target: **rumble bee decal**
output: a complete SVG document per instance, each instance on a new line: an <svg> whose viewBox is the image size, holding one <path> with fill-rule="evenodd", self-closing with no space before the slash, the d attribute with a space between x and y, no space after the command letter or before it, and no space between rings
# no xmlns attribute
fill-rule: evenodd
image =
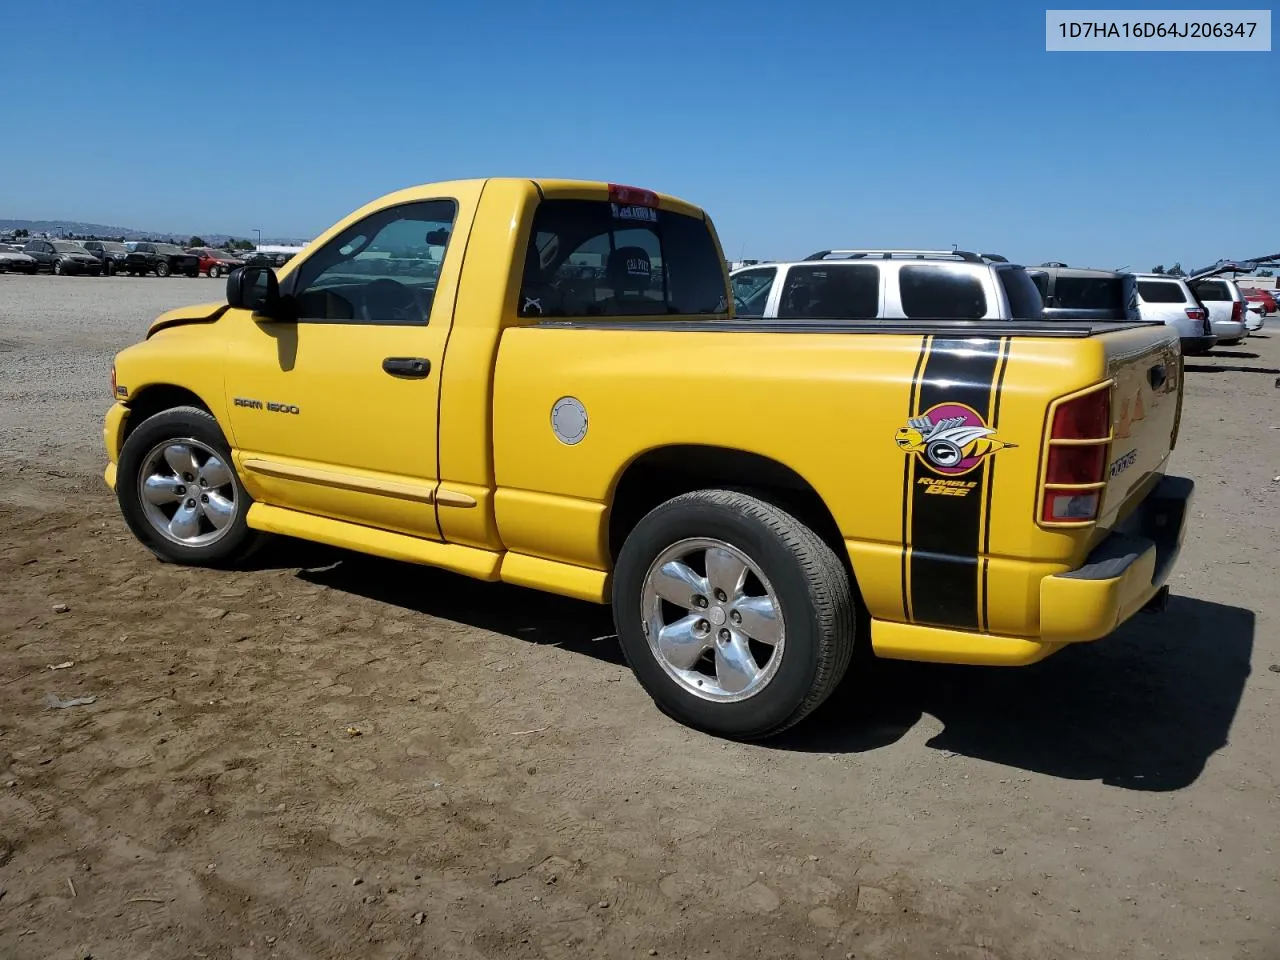
<svg viewBox="0 0 1280 960"><path fill-rule="evenodd" d="M974 469L986 458L1005 448L1015 448L1016 444L996 439L994 428L988 427L977 412L965 404L946 402L934 405L920 416L911 418L896 433L895 442L906 453L916 454L933 472L947 476L960 476Z"/></svg>

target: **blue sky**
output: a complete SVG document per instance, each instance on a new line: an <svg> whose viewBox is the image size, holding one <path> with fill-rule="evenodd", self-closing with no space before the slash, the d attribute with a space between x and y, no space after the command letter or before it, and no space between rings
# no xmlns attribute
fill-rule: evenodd
<svg viewBox="0 0 1280 960"><path fill-rule="evenodd" d="M1280 152L1279 53L1045 53L1044 7L1023 3L909 3L656 0L641 4L511 0L453 3L412 0L196 3L68 1L6 4L2 45L8 89L0 124L0 167L0 217L79 220L158 230L308 237L376 195L410 184L465 176L548 175L614 180L672 192L710 209L729 257L796 257L826 246L960 246L1018 259L1146 269L1158 262L1191 265L1280 250L1280 219L1272 197Z"/></svg>

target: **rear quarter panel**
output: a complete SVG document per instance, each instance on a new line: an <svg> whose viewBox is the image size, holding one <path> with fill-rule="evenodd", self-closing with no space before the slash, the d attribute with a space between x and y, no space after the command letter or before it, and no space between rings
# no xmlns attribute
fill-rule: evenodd
<svg viewBox="0 0 1280 960"><path fill-rule="evenodd" d="M499 347L494 390L494 459L498 524L507 549L607 570L607 504L627 465L646 451L674 444L710 445L748 451L781 462L803 476L826 503L844 537L861 590L873 616L1027 636L1038 630L1039 577L1078 565L1089 547L1091 530L1045 530L1035 523L1040 450L1049 400L1106 379L1107 357L1100 339L948 339L915 335L751 332L747 324L716 332L611 328L607 324L522 326L506 329ZM936 474L917 453L903 452L896 439L910 417L955 415L954 404L964 404L1008 446L982 458L960 476ZM588 411L588 433L574 446L560 442L551 429L551 409L565 396L576 397Z"/></svg>

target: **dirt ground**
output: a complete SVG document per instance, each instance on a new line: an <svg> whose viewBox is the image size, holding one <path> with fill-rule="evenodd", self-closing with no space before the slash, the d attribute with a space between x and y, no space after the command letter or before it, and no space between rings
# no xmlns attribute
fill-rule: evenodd
<svg viewBox="0 0 1280 960"><path fill-rule="evenodd" d="M1280 327L1190 364L1182 437L1173 467L1198 481L1198 502L1167 615L1139 618L1112 637L1020 671L888 663L848 682L825 707L783 740L749 747L702 736L661 717L623 667L605 609L288 542L259 556L256 568L228 575L161 565L131 539L99 474L110 353L136 339L158 309L220 296L221 284L201 279L0 278L0 959L649 957L798 958L1280 958L1280 659L1277 545L1280 541ZM47 697L95 700L55 710Z"/></svg>

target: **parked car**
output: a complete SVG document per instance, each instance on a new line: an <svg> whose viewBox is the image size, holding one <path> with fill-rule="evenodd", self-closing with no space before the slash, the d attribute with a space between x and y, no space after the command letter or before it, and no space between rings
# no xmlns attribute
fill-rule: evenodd
<svg viewBox="0 0 1280 960"><path fill-rule="evenodd" d="M1188 355L1205 354L1216 344L1217 340L1209 320L1208 309L1195 298L1186 282L1182 278L1163 274L1135 274L1138 312L1141 320L1161 322L1176 329L1180 337L1182 352Z"/></svg>
<svg viewBox="0 0 1280 960"><path fill-rule="evenodd" d="M1251 287L1240 287L1241 292L1247 301L1262 304L1265 314L1276 313L1278 308L1276 298L1276 291L1263 288Z"/></svg>
<svg viewBox="0 0 1280 960"><path fill-rule="evenodd" d="M24 253L17 246L0 244L0 272L22 273L33 276L39 270L39 264L36 259Z"/></svg>
<svg viewBox="0 0 1280 960"><path fill-rule="evenodd" d="M1043 322L1038 294L1023 270L1008 281L983 263L933 261L809 262L810 270L850 273L858 297L868 269L887 281L891 303L928 316L1026 313L1034 320L735 321L715 227L701 208L648 190L589 182L511 178L431 184L390 194L345 217L283 272L248 266L230 275L225 302L169 310L114 360L104 475L133 534L157 556L188 565L232 566L268 531L611 605L621 646L638 680L667 715L736 739L772 736L802 720L838 686L859 639L882 657L1007 666L1034 663L1071 644L1096 640L1163 597L1192 511L1192 481L1166 475L1184 393L1175 332L1156 324L1064 324ZM604 256L604 283L584 288L561 273L585 255ZM416 269L381 272L391 253Z"/></svg>
<svg viewBox="0 0 1280 960"><path fill-rule="evenodd" d="M1246 301L1245 324L1247 331L1251 333L1261 330L1264 325L1267 313L1262 303L1254 301Z"/></svg>
<svg viewBox="0 0 1280 960"><path fill-rule="evenodd" d="M186 252L195 255L199 258L199 271L212 278L217 278L244 264L243 260L236 255L227 251L206 247L188 247Z"/></svg>
<svg viewBox="0 0 1280 960"><path fill-rule="evenodd" d="M101 263L79 243L68 241L35 239L27 242L22 250L38 262L38 269L58 275L84 275L99 276L102 269Z"/></svg>
<svg viewBox="0 0 1280 960"><path fill-rule="evenodd" d="M1131 274L1097 269L1075 268L1056 262L1026 269L1044 301L1044 318L1054 320L1139 320L1139 315L1135 277Z"/></svg>
<svg viewBox="0 0 1280 960"><path fill-rule="evenodd" d="M262 266L274 268L281 268L293 258L290 254L254 251L246 253L243 259L243 264L247 266Z"/></svg>
<svg viewBox="0 0 1280 960"><path fill-rule="evenodd" d="M130 275L144 275L154 272L159 278L179 273L193 278L199 275L199 257L188 253L173 243L137 242L127 256L124 266Z"/></svg>
<svg viewBox="0 0 1280 960"><path fill-rule="evenodd" d="M1244 308L1245 301L1235 281L1222 277L1207 279L1189 279L1189 285L1194 296L1208 310L1212 330L1220 345L1235 345L1246 335Z"/></svg>
<svg viewBox="0 0 1280 960"><path fill-rule="evenodd" d="M1042 319L1043 304L1038 291L1024 267L963 251L937 250L861 250L822 250L801 261L772 263L734 271L732 281L736 316L745 319L941 319L968 320Z"/></svg>
<svg viewBox="0 0 1280 960"><path fill-rule="evenodd" d="M125 264L128 254L128 250L123 242L98 240L84 241L85 248L99 260L102 265L104 275L110 275L121 272L125 269Z"/></svg>

